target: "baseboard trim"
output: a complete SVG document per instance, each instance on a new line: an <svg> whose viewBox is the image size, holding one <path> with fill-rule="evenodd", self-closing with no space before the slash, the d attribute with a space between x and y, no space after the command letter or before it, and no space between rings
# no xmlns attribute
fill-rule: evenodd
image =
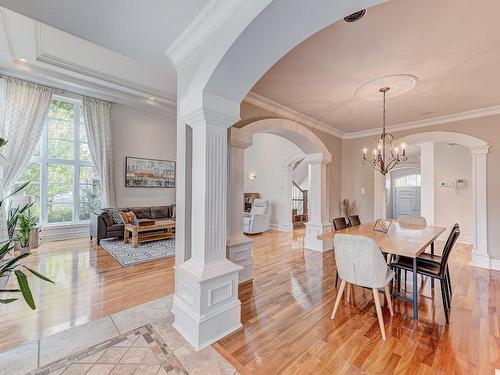
<svg viewBox="0 0 500 375"><path fill-rule="evenodd" d="M490 259L490 269L497 271L500 271L500 260L498 259Z"/></svg>

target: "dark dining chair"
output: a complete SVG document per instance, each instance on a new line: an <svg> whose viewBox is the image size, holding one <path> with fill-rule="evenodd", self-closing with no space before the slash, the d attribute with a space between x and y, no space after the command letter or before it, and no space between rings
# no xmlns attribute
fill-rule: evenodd
<svg viewBox="0 0 500 375"><path fill-rule="evenodd" d="M339 230L344 229L348 227L348 223L345 217L339 217L334 219L333 218L333 222L334 230Z"/></svg>
<svg viewBox="0 0 500 375"><path fill-rule="evenodd" d="M425 262L417 258L417 274L440 280L442 297L445 315L446 324L449 325L449 311L451 308L451 298L449 284L450 280L449 279L448 262L450 254L460 234L460 230L458 224L455 224L451 231L446 243L441 257L439 262L435 261L431 262ZM400 270L412 271L412 259L405 257L401 257L390 265L398 271L398 288L399 290L400 278Z"/></svg>
<svg viewBox="0 0 500 375"><path fill-rule="evenodd" d="M335 231L343 229L348 228L348 223L345 217L339 217L333 219L333 226ZM336 273L335 288L337 288L339 275L338 274L338 270Z"/></svg>
<svg viewBox="0 0 500 375"><path fill-rule="evenodd" d="M359 217L359 215L350 215L348 218L350 228L351 227L357 226L361 224Z"/></svg>

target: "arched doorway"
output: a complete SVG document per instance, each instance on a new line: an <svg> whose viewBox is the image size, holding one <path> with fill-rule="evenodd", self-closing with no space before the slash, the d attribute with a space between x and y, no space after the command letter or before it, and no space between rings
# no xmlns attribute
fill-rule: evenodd
<svg viewBox="0 0 500 375"><path fill-rule="evenodd" d="M470 151L472 158L472 171L473 209L474 214L473 223L473 242L472 265L477 267L490 268L490 262L488 252L488 229L486 183L487 185L487 178L486 169L489 146L488 142L476 137L461 133L448 131L430 131L428 132L417 133L402 137L395 142L399 143L405 143L409 145L428 145L439 142L452 143L466 147ZM376 206L385 202L384 188L380 188L380 179L375 178L375 183L379 185L374 188L374 201ZM422 202L422 213L424 217L426 211L431 212L430 208L424 207L428 204ZM433 205L432 199L429 204Z"/></svg>
<svg viewBox="0 0 500 375"><path fill-rule="evenodd" d="M231 237L241 238L241 201L244 177L242 172L243 168L243 159L241 149L250 146L253 135L259 133L265 133L277 135L286 139L298 146L305 155L305 160L308 164L309 176L311 184L309 192L309 220L306 225L306 233L304 243L304 248L319 251L325 251L331 249L331 242L317 240L317 236L327 231L330 227L328 218L329 206L327 190L327 182L326 167L331 161L331 154L319 137L306 127L298 122L287 119L272 118L255 121L239 129L234 127L230 131L230 159L238 162L230 162L229 180L230 192L230 229ZM283 184L291 187L291 169L294 160L290 160L283 170ZM291 192L285 192L284 200L291 196ZM283 215L291 215L291 208L289 212L283 211Z"/></svg>

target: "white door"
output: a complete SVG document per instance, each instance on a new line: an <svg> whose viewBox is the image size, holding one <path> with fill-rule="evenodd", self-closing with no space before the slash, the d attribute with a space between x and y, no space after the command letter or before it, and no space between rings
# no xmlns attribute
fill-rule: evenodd
<svg viewBox="0 0 500 375"><path fill-rule="evenodd" d="M398 219L402 215L420 216L420 186L414 187L395 187L395 218Z"/></svg>

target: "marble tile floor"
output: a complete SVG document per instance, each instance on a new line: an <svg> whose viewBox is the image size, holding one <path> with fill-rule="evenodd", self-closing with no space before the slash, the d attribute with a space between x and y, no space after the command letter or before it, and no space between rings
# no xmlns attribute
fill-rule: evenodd
<svg viewBox="0 0 500 375"><path fill-rule="evenodd" d="M196 353L192 348L172 326L173 318L171 311L172 295L159 299L68 330L10 350L0 354L0 373L12 375L81 375L171 375L175 374L232 375L238 372L211 346Z"/></svg>

